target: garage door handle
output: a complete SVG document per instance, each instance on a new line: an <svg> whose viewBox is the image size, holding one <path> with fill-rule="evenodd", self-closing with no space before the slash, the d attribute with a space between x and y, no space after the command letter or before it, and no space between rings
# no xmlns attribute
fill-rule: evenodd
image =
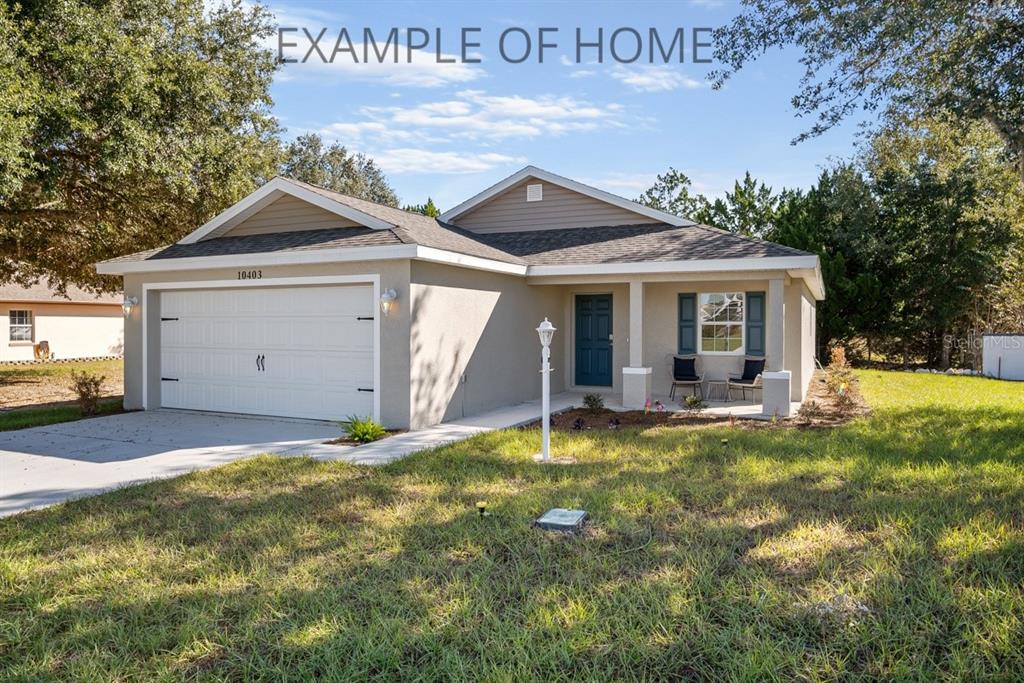
<svg viewBox="0 0 1024 683"><path fill-rule="evenodd" d="M166 381L177 382L180 380L177 378L161 377L161 381Z"/></svg>
<svg viewBox="0 0 1024 683"><path fill-rule="evenodd" d="M256 358L256 365L258 371L265 371L264 357L262 354L258 354Z"/></svg>
<svg viewBox="0 0 1024 683"><path fill-rule="evenodd" d="M374 389L370 388L357 388L358 393L359 392L370 392L370 393L374 392Z"/></svg>

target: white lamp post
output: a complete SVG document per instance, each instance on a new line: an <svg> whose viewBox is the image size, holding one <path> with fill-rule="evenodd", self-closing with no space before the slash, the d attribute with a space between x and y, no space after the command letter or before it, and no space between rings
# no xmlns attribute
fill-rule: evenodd
<svg viewBox="0 0 1024 683"><path fill-rule="evenodd" d="M546 462L549 460L550 440L550 345L556 328L545 318L542 323L538 326L537 330L542 346L542 365L541 369L542 379L542 461Z"/></svg>

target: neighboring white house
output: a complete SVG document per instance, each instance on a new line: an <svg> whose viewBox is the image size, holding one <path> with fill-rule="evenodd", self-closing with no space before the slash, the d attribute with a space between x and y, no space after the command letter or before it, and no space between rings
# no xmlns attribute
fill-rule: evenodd
<svg viewBox="0 0 1024 683"><path fill-rule="evenodd" d="M175 244L98 263L99 273L123 275L125 296L136 303L125 322L125 404L127 408L173 408L326 419L369 414L391 427L414 429L539 397L539 347L535 328L545 316L558 327L552 357L552 390L597 390L621 395L624 405L641 408L652 395L668 395L674 354L696 355L707 379L722 379L743 369L745 356L763 357L766 370L791 378L780 395L802 400L814 369L816 301L825 297L818 259L813 254L703 226L534 167L527 167L448 211L438 220L361 200L296 181L277 177Z"/></svg>
<svg viewBox="0 0 1024 683"><path fill-rule="evenodd" d="M110 295L97 296L73 286L68 286L65 297L59 294L44 281L28 287L12 284L0 286L0 313L7 322L6 341L0 345L0 362L34 360L37 356L37 350L41 342L46 342L52 358L59 359L112 356L120 356L123 351L124 321L120 296Z"/></svg>
<svg viewBox="0 0 1024 683"><path fill-rule="evenodd" d="M983 339L983 374L990 377L1013 380L1024 380L1024 334L984 334Z"/></svg>

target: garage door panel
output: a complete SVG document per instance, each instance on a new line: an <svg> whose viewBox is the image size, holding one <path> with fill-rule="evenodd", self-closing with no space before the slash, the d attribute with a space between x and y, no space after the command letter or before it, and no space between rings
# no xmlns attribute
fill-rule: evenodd
<svg viewBox="0 0 1024 683"><path fill-rule="evenodd" d="M372 415L373 392L357 391L374 387L374 305L371 286L341 286L331 287L226 289L164 292L161 297L161 317L179 319L163 322L161 328L161 374L179 381L162 383L163 406L179 408L339 420L351 414ZM257 356L263 357L262 369L257 367Z"/></svg>

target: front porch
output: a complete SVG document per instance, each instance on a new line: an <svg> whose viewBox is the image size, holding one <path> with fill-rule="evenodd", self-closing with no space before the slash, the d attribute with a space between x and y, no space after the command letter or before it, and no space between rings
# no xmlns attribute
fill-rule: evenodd
<svg viewBox="0 0 1024 683"><path fill-rule="evenodd" d="M802 280L780 271L737 273L652 274L616 281L595 274L566 283L565 278L546 278L534 284L562 285L564 313L558 342L562 346L564 390L577 396L579 405L587 392L604 395L606 407L615 410L640 410L659 401L670 411L678 410L691 389L680 386L673 401L669 397L673 380L673 358L678 355L696 356L708 414L769 418L791 416L799 409L813 366L814 299ZM707 383L720 382L741 374L747 357L764 358L759 390L742 401L738 390L731 400L721 400L721 383L712 396ZM708 311L723 301L734 301L734 307L719 319L709 317Z"/></svg>
<svg viewBox="0 0 1024 683"><path fill-rule="evenodd" d="M731 401L715 400L705 400L706 407L700 414L721 417L733 417L741 419L771 420L774 414L765 414L762 401L737 398ZM617 412L623 412L638 409L624 405L620 393L609 391L585 391L577 389L560 393L552 397L552 406L558 406L562 409L579 407L583 406L583 397L589 393L598 393L604 398L604 408ZM679 412L685 410L682 399L690 393L683 392L683 397L677 395L675 401L667 395L654 394L651 398L652 410L656 410L656 403L660 401L668 412ZM795 415L800 408L801 402L791 401L789 417Z"/></svg>

